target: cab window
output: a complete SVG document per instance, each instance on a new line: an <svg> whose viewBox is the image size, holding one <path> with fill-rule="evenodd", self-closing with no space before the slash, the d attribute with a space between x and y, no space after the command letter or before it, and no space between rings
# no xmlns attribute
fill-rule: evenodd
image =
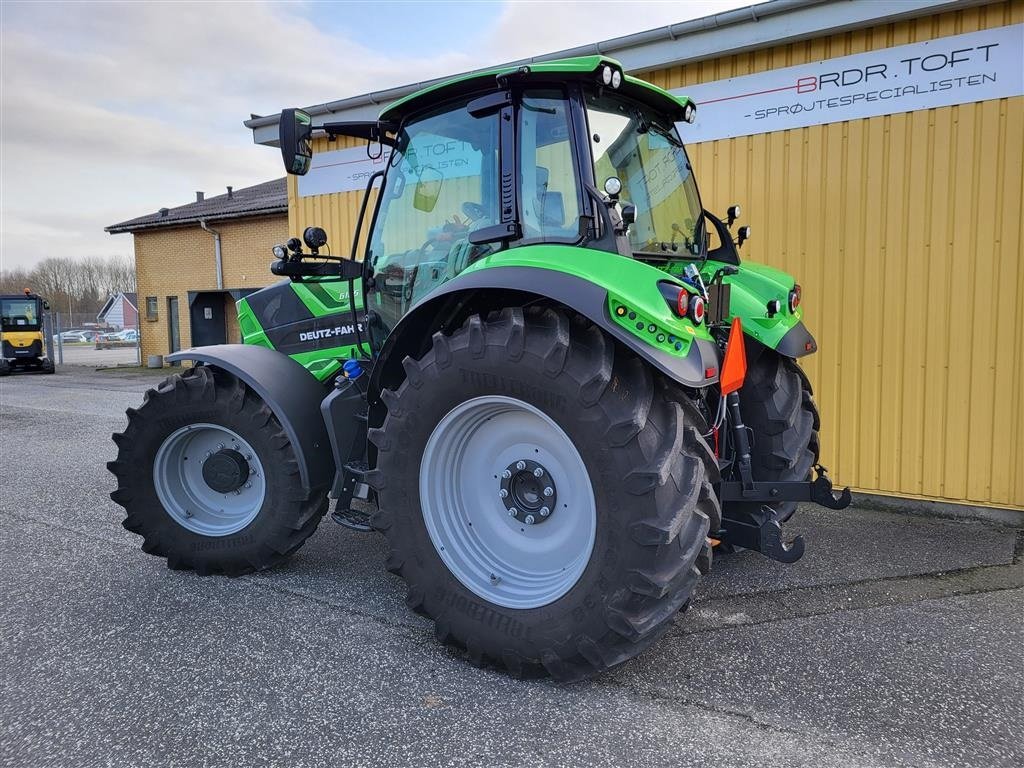
<svg viewBox="0 0 1024 768"><path fill-rule="evenodd" d="M498 131L497 116L475 117L469 114L464 100L409 121L403 128L391 157L380 206L370 240L368 256L374 269L374 282L369 299L386 327L392 328L409 307L440 284L456 276L472 262L498 248L493 244L472 245L468 240L471 232L497 223Z"/></svg>
<svg viewBox="0 0 1024 768"><path fill-rule="evenodd" d="M520 245L542 242L573 243L580 239L580 192L568 112L569 103L561 90L526 90L520 102L518 131L520 146L520 218L523 236Z"/></svg>

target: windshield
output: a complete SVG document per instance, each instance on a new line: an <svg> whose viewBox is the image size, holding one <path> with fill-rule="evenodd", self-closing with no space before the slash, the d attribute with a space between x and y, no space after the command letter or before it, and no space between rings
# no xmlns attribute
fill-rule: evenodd
<svg viewBox="0 0 1024 768"><path fill-rule="evenodd" d="M19 299L0 299L0 323L5 330L18 329L25 330L38 329L40 321L37 300L33 299L17 298Z"/></svg>
<svg viewBox="0 0 1024 768"><path fill-rule="evenodd" d="M704 248L702 208L689 160L673 126L639 105L609 95L597 96L592 94L587 97L587 115L597 186L602 189L608 177L617 177L621 183L620 202L636 206L636 219L629 231L629 240L634 252L699 256Z"/></svg>

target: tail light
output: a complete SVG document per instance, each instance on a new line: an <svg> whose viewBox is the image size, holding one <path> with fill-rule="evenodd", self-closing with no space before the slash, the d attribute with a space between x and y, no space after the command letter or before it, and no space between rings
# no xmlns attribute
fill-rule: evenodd
<svg viewBox="0 0 1024 768"><path fill-rule="evenodd" d="M792 315L801 304L802 294L802 289L799 284L795 284L794 288L789 292L788 303L789 310Z"/></svg>
<svg viewBox="0 0 1024 768"><path fill-rule="evenodd" d="M689 317L695 324L699 325L704 322L706 309L704 299L699 296L692 296L689 303Z"/></svg>
<svg viewBox="0 0 1024 768"><path fill-rule="evenodd" d="M699 325L705 321L706 313L706 303L702 297L692 294L677 284L666 281L662 281L658 283L659 290L674 313L682 318L686 318Z"/></svg>
<svg viewBox="0 0 1024 768"><path fill-rule="evenodd" d="M689 305L689 292L679 288L674 309L677 315L681 317L687 317Z"/></svg>

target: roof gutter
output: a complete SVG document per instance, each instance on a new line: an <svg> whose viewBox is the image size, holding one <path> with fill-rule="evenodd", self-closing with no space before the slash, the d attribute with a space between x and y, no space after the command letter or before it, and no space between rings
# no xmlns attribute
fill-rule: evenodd
<svg viewBox="0 0 1024 768"><path fill-rule="evenodd" d="M214 236L215 250L215 258L216 286L218 290L223 290L224 285L223 276L222 248L221 233L217 230L210 228L207 224L206 219L200 219L199 223L202 229L210 234Z"/></svg>

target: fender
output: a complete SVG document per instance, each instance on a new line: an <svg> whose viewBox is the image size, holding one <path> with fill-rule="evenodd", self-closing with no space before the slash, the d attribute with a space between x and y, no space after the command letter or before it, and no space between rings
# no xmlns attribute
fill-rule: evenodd
<svg viewBox="0 0 1024 768"><path fill-rule="evenodd" d="M551 299L582 314L663 374L686 387L701 388L716 382L720 353L712 341L698 338L693 340L686 357L677 357L643 343L640 339L626 332L608 316L608 292L596 283L566 272L529 266L497 266L464 273L430 293L407 312L388 336L370 378L368 395L371 406L377 406L381 389L395 385L400 380L402 359L408 354L419 354L435 331L448 327L452 321L460 322L467 314L485 309L477 300L488 292L513 293L522 298ZM715 375L709 378L704 375L708 368L715 369Z"/></svg>
<svg viewBox="0 0 1024 768"><path fill-rule="evenodd" d="M268 348L254 345L226 344L192 348L168 355L165 359L172 362L186 360L218 367L239 378L262 398L280 422L294 449L303 486L307 490L329 488L334 479L335 469L332 449L319 405L330 391L302 366L284 354Z"/></svg>
<svg viewBox="0 0 1024 768"><path fill-rule="evenodd" d="M801 320L788 330L778 343L774 349L780 354L792 358L796 358L811 354L817 351L816 341Z"/></svg>

